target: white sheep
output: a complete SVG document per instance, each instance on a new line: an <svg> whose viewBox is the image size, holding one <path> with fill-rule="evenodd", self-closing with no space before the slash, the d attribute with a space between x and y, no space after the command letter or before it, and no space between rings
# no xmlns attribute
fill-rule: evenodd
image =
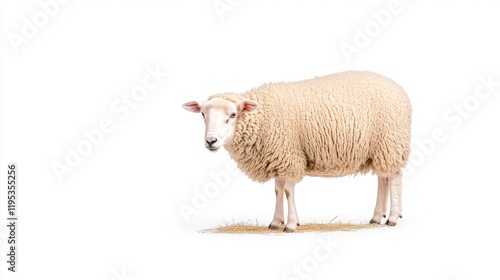
<svg viewBox="0 0 500 280"><path fill-rule="evenodd" d="M392 80L374 73L351 71L295 82L266 84L242 94L227 93L214 95L201 104L194 101L182 104L186 110L202 114L205 122L205 147L211 151L216 151L224 145L241 170L255 181L263 182L275 178L276 207L274 217L268 228L275 229L284 223L283 204L283 193L288 198L288 216L285 232L293 232L299 224L294 198L294 185L305 176L337 177L371 171L378 176L378 193L373 217L370 222L380 224L385 215L390 192L390 214L385 224L394 226L402 215L401 195L402 179L401 170L407 163L410 146L411 106L405 91Z"/></svg>

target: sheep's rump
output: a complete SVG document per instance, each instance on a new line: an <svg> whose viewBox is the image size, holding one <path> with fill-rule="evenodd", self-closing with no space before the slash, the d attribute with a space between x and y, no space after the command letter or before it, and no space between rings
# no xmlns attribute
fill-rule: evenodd
<svg viewBox="0 0 500 280"><path fill-rule="evenodd" d="M268 84L243 94L248 98L259 103L261 107L255 113L242 116L241 123L237 126L232 144L226 147L241 168L248 176L257 181L266 181L275 177L299 180L305 175L314 176L334 177L357 173L365 173L371 170L376 174L384 176L395 173L406 165L409 152L410 139L411 108L407 95L401 87L391 80L378 74L367 72L345 72L297 82Z"/></svg>

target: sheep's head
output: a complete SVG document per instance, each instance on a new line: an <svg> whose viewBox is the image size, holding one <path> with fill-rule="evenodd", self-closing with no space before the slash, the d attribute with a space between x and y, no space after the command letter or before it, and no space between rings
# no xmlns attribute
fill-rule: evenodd
<svg viewBox="0 0 500 280"><path fill-rule="evenodd" d="M251 112L258 108L258 104L256 102L248 100L244 100L238 103L235 103L219 97L216 97L206 101L201 104L195 101L188 102L183 104L183 108L189 111L202 114L206 126L205 135L205 147L211 151L216 151L223 145L230 142L233 137L237 122L241 114L243 114Z"/></svg>

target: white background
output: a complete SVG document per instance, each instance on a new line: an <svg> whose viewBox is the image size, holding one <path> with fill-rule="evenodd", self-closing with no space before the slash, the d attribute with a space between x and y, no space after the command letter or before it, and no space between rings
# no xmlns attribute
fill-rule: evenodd
<svg viewBox="0 0 500 280"><path fill-rule="evenodd" d="M387 9L389 1L71 1L59 7L37 33L16 48L11 41L12 35L22 36L25 16L30 22L43 9L37 1L1 1L0 49L1 181L6 182L7 162L19 163L18 237L18 273L7 272L5 260L7 232L5 218L6 187L1 190L1 279L283 279L292 279L291 267L306 265L308 279L499 279L498 256L500 249L498 222L499 205L498 162L500 155L498 127L500 99L500 86L495 87L482 101L473 96L482 76L500 82L499 5L494 1L403 1L385 26L373 25L374 14ZM179 207L192 205L197 193L215 182L210 173L222 174L230 160L226 152L210 153L203 147L203 125L201 116L185 112L180 105L189 100L202 100L216 92L242 92L265 82L297 80L351 69L375 71L392 78L405 88L413 105L413 171L404 179L404 217L396 227L343 233L256 235L217 235L198 232L234 220L270 223L274 209L273 182L258 184L241 174L229 175L229 186L219 190L198 213L184 220ZM343 222L366 223L371 218L376 196L376 177L369 175L335 179L305 178L295 189L300 222L327 222L334 218ZM97 129L103 119L111 119L114 129L59 182L52 165L56 162L66 165L67 147L73 148L86 139L82 131ZM124 118L110 107L122 94L127 96L148 74L146 67L157 67L171 74ZM340 47L343 42L355 46L356 28L363 30L368 26L373 33L368 42L347 60ZM312 265L320 240L332 240L340 246L327 258ZM234 5L221 15L212 4ZM465 102L468 109L462 117L455 110ZM442 137L431 143L430 137L441 130Z"/></svg>

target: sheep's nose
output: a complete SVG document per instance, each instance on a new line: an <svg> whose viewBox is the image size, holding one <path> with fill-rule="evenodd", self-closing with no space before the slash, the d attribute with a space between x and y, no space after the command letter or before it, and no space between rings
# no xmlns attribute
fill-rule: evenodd
<svg viewBox="0 0 500 280"><path fill-rule="evenodd" d="M213 137L208 137L207 136L206 141L210 148L216 141L217 143L217 138Z"/></svg>

